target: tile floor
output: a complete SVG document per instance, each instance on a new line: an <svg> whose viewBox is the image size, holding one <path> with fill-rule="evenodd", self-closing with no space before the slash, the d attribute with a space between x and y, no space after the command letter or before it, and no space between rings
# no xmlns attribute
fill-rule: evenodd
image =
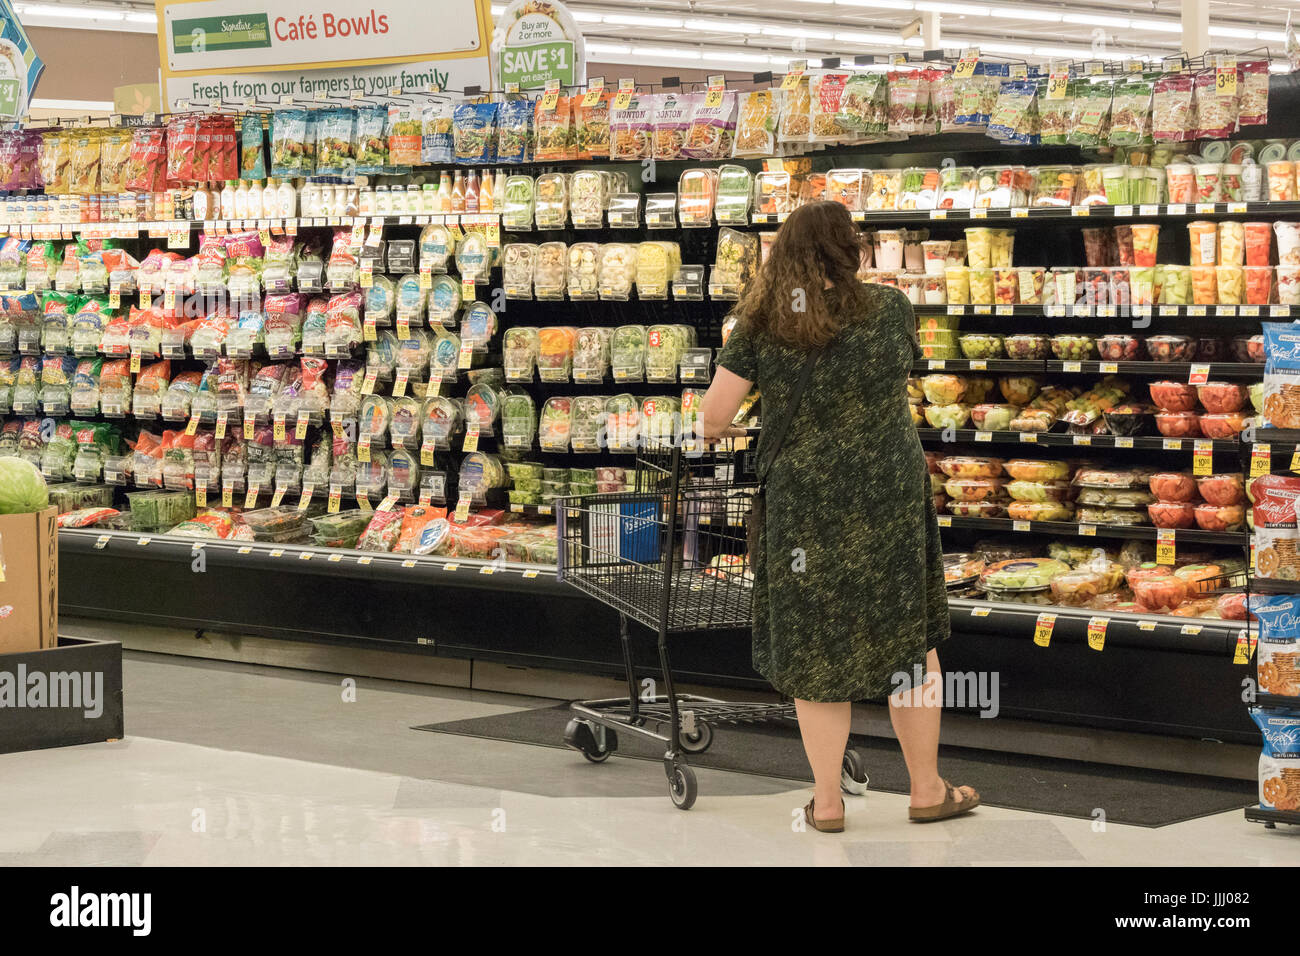
<svg viewBox="0 0 1300 956"><path fill-rule="evenodd" d="M848 831L839 836L800 831L796 818L808 792L787 780L699 770L701 798L689 814L669 806L661 772L653 763L616 757L596 767L574 752L409 730L412 725L495 714L550 703L540 699L361 679L353 702L344 702L340 679L329 675L128 652L126 664L127 738L117 743L0 756L0 865L348 865L643 864L988 865L1285 865L1300 862L1300 828L1267 832L1235 811L1158 829L1110 825L1099 833L1089 821L987 807L968 818L925 828L906 823L904 796L877 792L849 799Z"/></svg>

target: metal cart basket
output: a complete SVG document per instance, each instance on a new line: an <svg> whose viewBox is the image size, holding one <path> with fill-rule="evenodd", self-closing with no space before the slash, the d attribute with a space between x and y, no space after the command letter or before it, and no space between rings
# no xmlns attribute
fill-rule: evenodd
<svg viewBox="0 0 1300 956"><path fill-rule="evenodd" d="M751 436L710 445L699 441L652 441L639 450L632 469L602 469L597 474L602 493L567 498L558 506L559 578L618 611L628 697L574 702L564 741L597 764L617 750L619 729L666 743L664 767L673 804L688 810L697 799L697 780L684 755L705 752L713 740L713 725L794 719L794 704L727 701L675 692L668 642L668 634L751 627L752 577L746 552L745 523L756 487ZM629 617L656 632L664 693L637 689L628 630ZM849 793L865 793L867 780L861 755L850 748L844 758L842 784Z"/></svg>

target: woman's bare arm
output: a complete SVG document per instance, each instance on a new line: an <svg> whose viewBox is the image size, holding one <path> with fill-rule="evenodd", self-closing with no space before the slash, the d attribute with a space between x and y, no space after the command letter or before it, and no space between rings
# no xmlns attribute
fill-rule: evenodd
<svg viewBox="0 0 1300 956"><path fill-rule="evenodd" d="M742 403L753 387L754 383L720 366L702 402L702 407L695 427L697 435L702 438L713 439L744 434L743 429L732 428L731 424L740 408Z"/></svg>

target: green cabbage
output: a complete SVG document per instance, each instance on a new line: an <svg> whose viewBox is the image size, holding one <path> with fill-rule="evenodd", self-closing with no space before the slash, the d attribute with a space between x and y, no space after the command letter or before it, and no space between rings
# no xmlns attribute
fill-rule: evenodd
<svg viewBox="0 0 1300 956"><path fill-rule="evenodd" d="M28 460L12 457L1 457L0 462L0 514L15 514L41 511L49 506L48 489L44 478L38 468Z"/></svg>

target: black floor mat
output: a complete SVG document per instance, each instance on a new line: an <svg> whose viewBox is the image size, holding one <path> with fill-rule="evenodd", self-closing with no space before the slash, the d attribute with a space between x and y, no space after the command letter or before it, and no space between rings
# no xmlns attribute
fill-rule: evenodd
<svg viewBox="0 0 1300 956"><path fill-rule="evenodd" d="M941 747L940 770L953 783L975 785L987 805L1140 826L1157 827L1245 807L1257 801L1254 782L955 747ZM753 726L714 726L714 741L707 753L688 756L693 766L811 782L811 776L796 729L791 725L774 724ZM494 716L418 726L412 729L563 748L562 733L572 714L567 704ZM864 756L872 790L907 793L907 773L900 751L892 739L854 736L851 744ZM663 755L662 745L625 730L618 733L620 756L659 761Z"/></svg>

